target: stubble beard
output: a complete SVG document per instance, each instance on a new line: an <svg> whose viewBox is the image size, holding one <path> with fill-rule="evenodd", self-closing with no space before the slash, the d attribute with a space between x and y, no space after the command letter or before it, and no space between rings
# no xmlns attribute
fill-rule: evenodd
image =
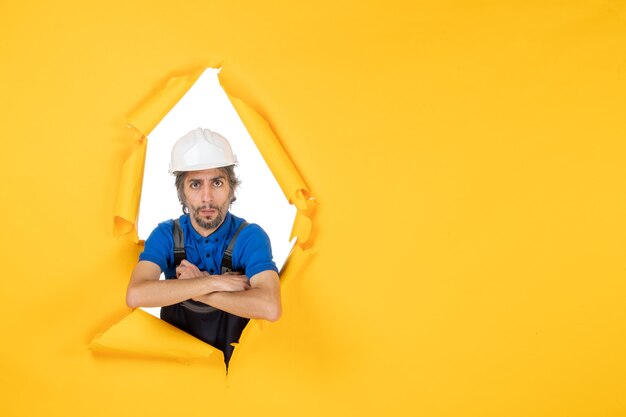
<svg viewBox="0 0 626 417"><path fill-rule="evenodd" d="M192 207L192 214L197 224L201 227L205 229L210 230L214 229L221 225L224 219L226 209L226 206L208 205L196 207ZM201 216L199 212L205 209L214 209L218 212L213 220L209 220Z"/></svg>

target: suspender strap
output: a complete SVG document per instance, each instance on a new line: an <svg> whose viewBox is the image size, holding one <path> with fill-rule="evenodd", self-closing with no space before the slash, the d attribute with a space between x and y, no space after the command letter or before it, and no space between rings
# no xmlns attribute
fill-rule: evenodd
<svg viewBox="0 0 626 417"><path fill-rule="evenodd" d="M234 246L240 232L244 228L249 224L244 221L239 227L233 236L230 242L223 255L221 267L221 274L232 271L232 255Z"/></svg>
<svg viewBox="0 0 626 417"><path fill-rule="evenodd" d="M181 263L181 261L186 259L186 254L184 242L184 238L182 229L180 225L180 219L175 219L173 223L173 230L172 230L174 245L174 265L177 266Z"/></svg>
<svg viewBox="0 0 626 417"><path fill-rule="evenodd" d="M173 229L172 229L174 244L174 258L175 266L178 266L182 260L186 259L186 253L184 243L184 236L179 219L175 219L173 223ZM239 227L233 236L223 255L221 270L221 274L232 271L232 255L236 240L240 232L248 223L244 221ZM192 300L186 300L181 302L182 307L197 313L208 313L216 311L214 307Z"/></svg>

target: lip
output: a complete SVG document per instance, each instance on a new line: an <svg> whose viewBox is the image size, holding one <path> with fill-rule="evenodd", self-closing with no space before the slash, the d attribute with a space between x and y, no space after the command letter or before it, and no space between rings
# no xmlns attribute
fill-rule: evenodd
<svg viewBox="0 0 626 417"><path fill-rule="evenodd" d="M200 214L205 216L215 214L216 212L216 210L214 209L202 209L201 211L200 209Z"/></svg>

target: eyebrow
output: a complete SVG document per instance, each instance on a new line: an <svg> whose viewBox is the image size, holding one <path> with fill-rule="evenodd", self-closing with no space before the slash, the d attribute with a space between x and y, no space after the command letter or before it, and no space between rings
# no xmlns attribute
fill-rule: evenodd
<svg viewBox="0 0 626 417"><path fill-rule="evenodd" d="M201 178L193 177L189 177L185 180L188 182L197 181L202 181L205 179ZM221 175L219 175L209 179L210 182L220 179L223 180L225 180L225 176Z"/></svg>

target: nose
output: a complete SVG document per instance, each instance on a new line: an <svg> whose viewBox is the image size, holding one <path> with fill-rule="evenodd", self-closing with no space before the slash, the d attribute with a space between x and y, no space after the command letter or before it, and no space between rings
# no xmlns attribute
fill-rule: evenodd
<svg viewBox="0 0 626 417"><path fill-rule="evenodd" d="M211 184L204 184L202 188L201 193L202 202L204 203L208 203L212 202L213 198L212 191L210 185Z"/></svg>

